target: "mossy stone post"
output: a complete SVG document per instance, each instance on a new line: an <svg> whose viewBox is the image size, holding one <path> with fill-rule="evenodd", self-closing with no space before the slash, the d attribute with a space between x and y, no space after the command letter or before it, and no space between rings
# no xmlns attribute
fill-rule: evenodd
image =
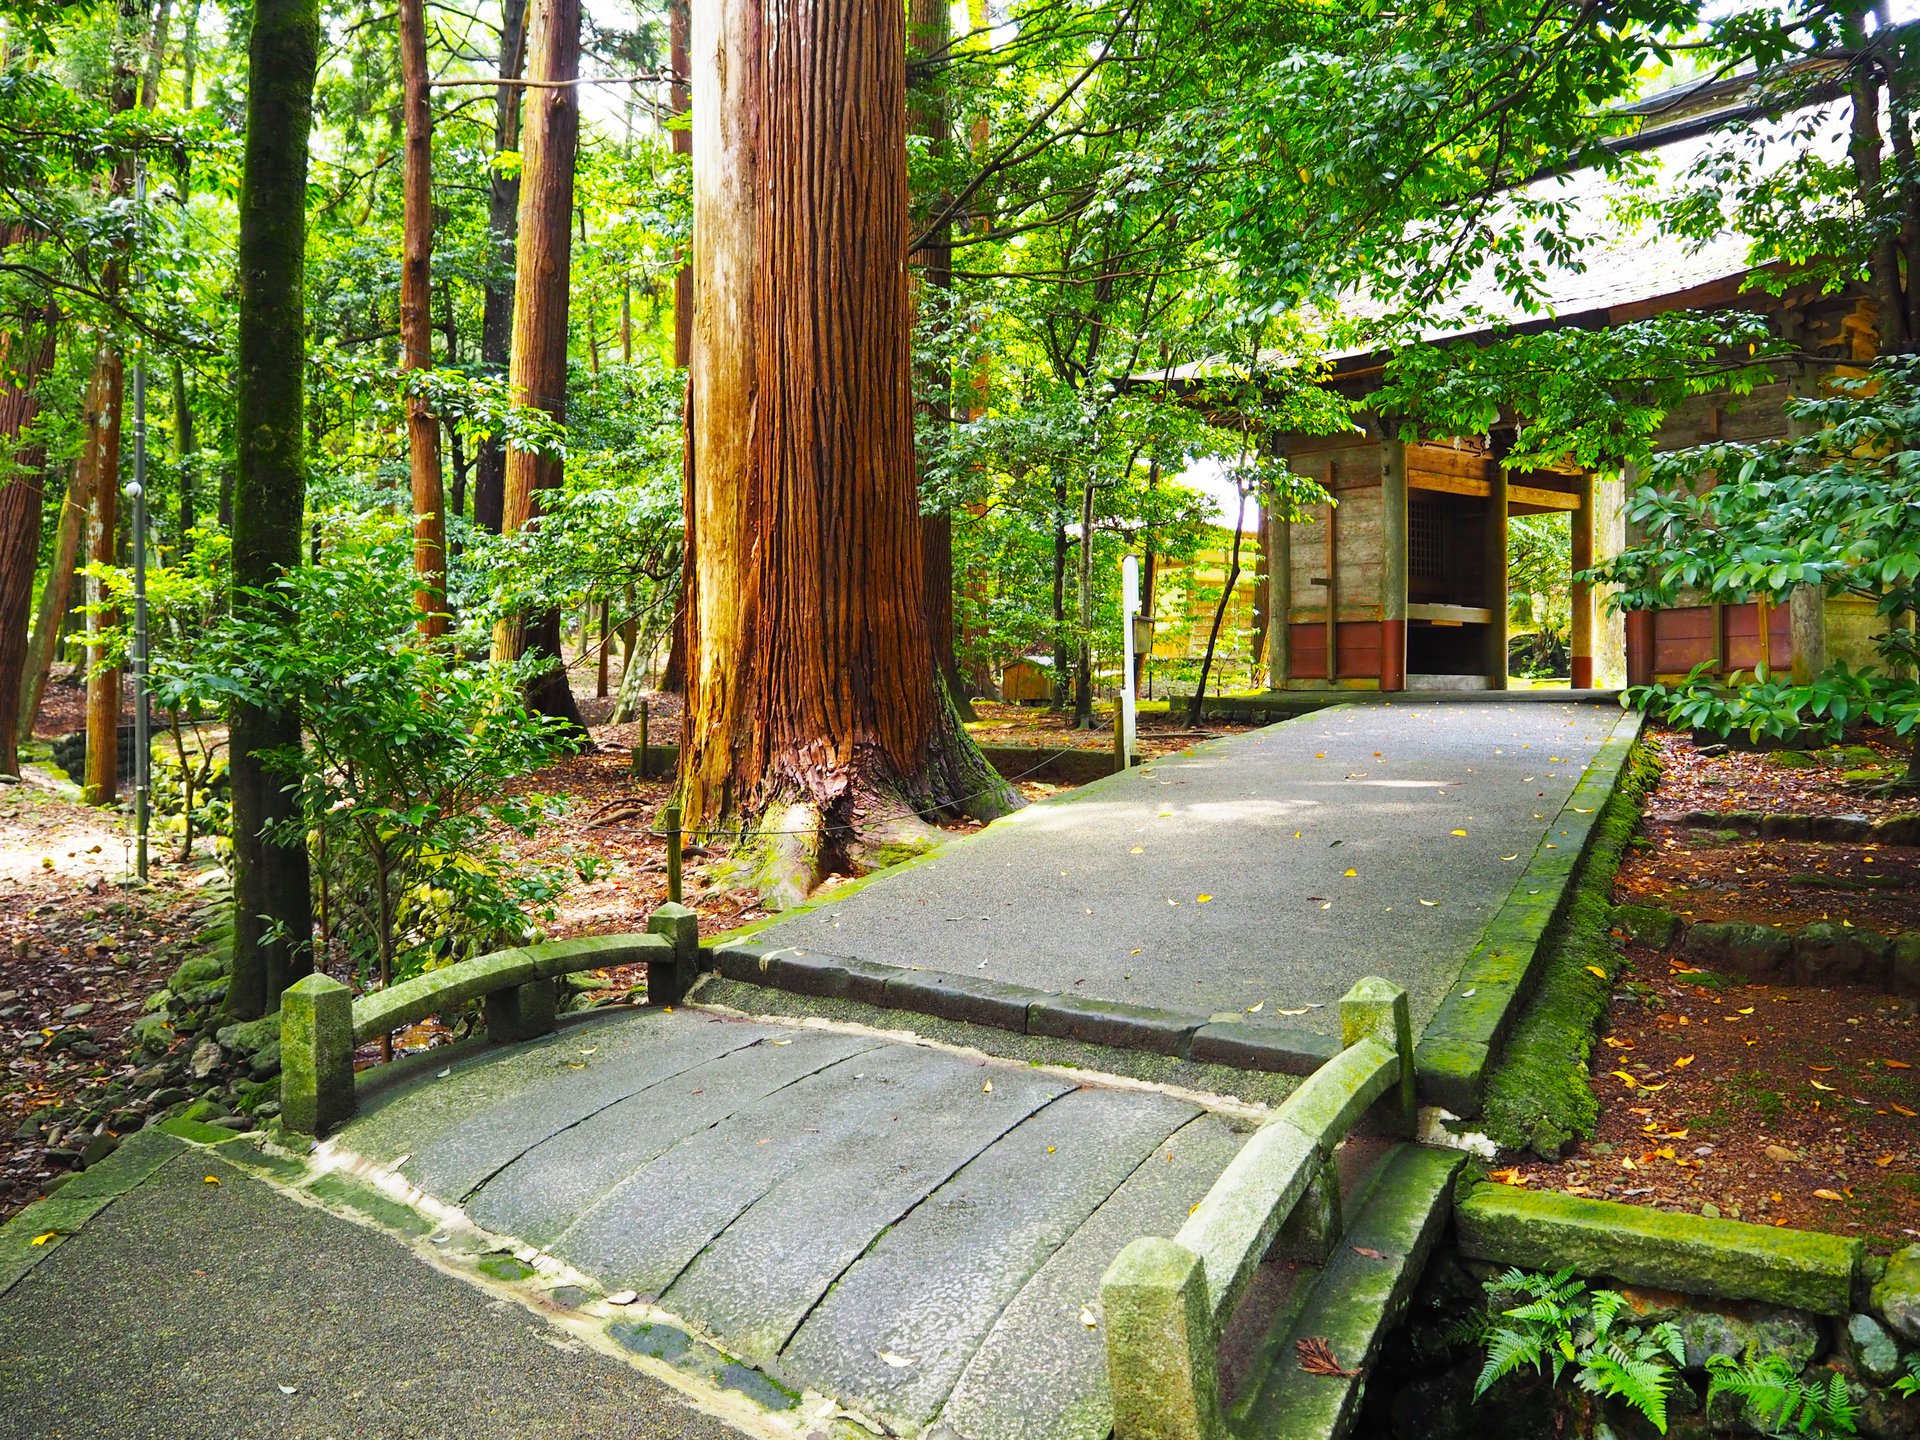
<svg viewBox="0 0 1920 1440"><path fill-rule="evenodd" d="M667 847L666 862L667 884L669 901L678 904L682 899L682 865L683 861L682 806L676 802L665 807L662 813L662 827Z"/></svg>
<svg viewBox="0 0 1920 1440"><path fill-rule="evenodd" d="M1411 1137L1415 1132L1417 1108L1415 1089L1416 1080L1408 998L1403 988L1381 977L1366 977L1357 982L1339 1004L1343 1046L1349 1047L1370 1038L1394 1050L1399 1057L1401 1072L1393 1098L1395 1132Z"/></svg>
<svg viewBox="0 0 1920 1440"><path fill-rule="evenodd" d="M648 963L648 997L650 1003L666 1006L681 1003L697 976L699 956L698 915L693 909L674 901L669 901L656 908L648 922L648 933L667 939L673 946L672 958Z"/></svg>
<svg viewBox="0 0 1920 1440"><path fill-rule="evenodd" d="M556 1026L557 1001L554 981L550 979L537 979L520 985L490 993L484 999L484 1013L489 1041L501 1044L516 1043L550 1033Z"/></svg>
<svg viewBox="0 0 1920 1440"><path fill-rule="evenodd" d="M1203 1261L1190 1250L1165 1238L1145 1237L1128 1244L1105 1274L1101 1289L1115 1440L1225 1440L1226 1432L1219 1409L1215 1328Z"/></svg>
<svg viewBox="0 0 1920 1440"><path fill-rule="evenodd" d="M355 1111L352 996L347 986L315 972L288 988L281 997L281 1121L287 1131L320 1137L349 1117Z"/></svg>

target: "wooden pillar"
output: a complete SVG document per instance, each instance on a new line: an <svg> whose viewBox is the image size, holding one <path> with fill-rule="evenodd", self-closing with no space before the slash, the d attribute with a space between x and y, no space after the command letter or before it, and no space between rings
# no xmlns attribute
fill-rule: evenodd
<svg viewBox="0 0 1920 1440"><path fill-rule="evenodd" d="M1577 690L1593 688L1594 679L1594 598L1592 584L1575 579L1571 586L1571 631L1570 686ZM1575 575L1593 566L1595 525L1594 504L1594 477L1589 473L1581 477L1579 488L1580 505L1571 518L1571 570Z"/></svg>
<svg viewBox="0 0 1920 1440"><path fill-rule="evenodd" d="M1758 632L1759 664L1771 673L1773 667L1771 639L1771 612L1773 607L1767 598L1763 595L1756 599L1756 617Z"/></svg>
<svg viewBox="0 0 1920 1440"><path fill-rule="evenodd" d="M1399 438L1390 438L1382 445L1382 522L1380 690L1403 691L1406 678L1406 627L1408 584L1408 482L1405 444Z"/></svg>
<svg viewBox="0 0 1920 1440"><path fill-rule="evenodd" d="M1271 549L1268 564L1268 640L1269 688L1277 691L1285 688L1291 677L1290 625L1292 580L1291 565L1292 523L1286 515L1279 513L1270 491L1267 508Z"/></svg>
<svg viewBox="0 0 1920 1440"><path fill-rule="evenodd" d="M1485 528L1485 606L1489 614L1484 662L1490 689L1507 689L1508 653L1508 537L1509 480L1506 468L1496 462L1490 475Z"/></svg>
<svg viewBox="0 0 1920 1440"><path fill-rule="evenodd" d="M1326 678L1330 684L1338 680L1338 618L1339 605L1338 560L1337 505L1330 501L1326 508L1326 608L1325 617L1326 639Z"/></svg>

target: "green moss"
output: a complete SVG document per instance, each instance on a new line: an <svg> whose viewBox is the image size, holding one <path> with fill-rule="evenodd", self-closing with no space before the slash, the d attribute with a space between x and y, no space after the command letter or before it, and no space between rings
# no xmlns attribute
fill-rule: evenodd
<svg viewBox="0 0 1920 1440"><path fill-rule="evenodd" d="M1585 1078L1598 1024L1625 960L1607 933L1614 919L1610 899L1614 875L1640 817L1642 803L1658 777L1658 767L1646 746L1636 744L1602 815L1571 892L1563 921L1544 941L1537 963L1540 979L1533 996L1510 1033L1501 1056L1486 1082L1480 1127L1505 1147L1532 1149L1543 1156L1556 1157L1576 1138L1591 1134L1598 1107Z"/></svg>
<svg viewBox="0 0 1920 1440"><path fill-rule="evenodd" d="M1764 763L1776 768L1789 769L1809 769L1818 768L1825 763L1820 757L1803 751L1788 750L1766 752L1762 757Z"/></svg>

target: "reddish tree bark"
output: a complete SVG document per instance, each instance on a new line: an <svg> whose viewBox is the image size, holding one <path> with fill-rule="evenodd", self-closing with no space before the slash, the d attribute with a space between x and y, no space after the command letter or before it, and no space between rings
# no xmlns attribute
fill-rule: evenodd
<svg viewBox="0 0 1920 1440"><path fill-rule="evenodd" d="M429 95L424 0L399 0L401 70L404 84L405 144L403 191L403 257L401 273L400 326L403 371L432 369L432 121ZM445 634L447 627L445 584L446 521L438 423L424 398L416 395L407 399L407 425L415 539L416 603L421 612L418 629L427 637Z"/></svg>
<svg viewBox="0 0 1920 1440"><path fill-rule="evenodd" d="M482 320L481 361L489 373L498 374L506 369L510 350L513 318L520 181L517 172L510 176L495 172L490 179L489 230L494 246L493 266L486 285ZM473 503L475 525L497 534L501 529L504 499L505 443L496 436L481 443L476 459ZM518 81L525 65L527 30L527 0L504 0L498 75L503 82ZM517 151L520 139L522 90L517 84L503 83L497 90L495 154Z"/></svg>
<svg viewBox="0 0 1920 1440"><path fill-rule="evenodd" d="M0 371L8 372L0 391L0 449L14 448L10 473L0 474L0 773L19 773L20 701L28 651L28 627L42 520L46 459L45 442L19 443L38 412L37 382L54 364L58 314L50 303L36 322L21 331L25 362L14 372L11 353L13 336L0 336Z"/></svg>
<svg viewBox="0 0 1920 1440"><path fill-rule="evenodd" d="M801 899L830 866L866 864L875 841L893 847L925 837L910 812L1001 813L1019 800L981 759L938 687L928 623L914 458L905 241L907 220L903 7L852 0L711 0L693 13L696 298L692 361L695 527L682 785L690 825L747 827L756 838L734 852L735 869L778 905Z"/></svg>
<svg viewBox="0 0 1920 1440"><path fill-rule="evenodd" d="M578 85L562 83L534 89L528 97L521 181L510 384L515 403L544 410L557 421L565 420L571 229L579 116ZM585 730L565 672L557 608L533 615L512 617L495 629L495 658L517 658L531 652L551 657L555 664L529 687L528 701L536 709ZM579 73L581 0L535 0L531 24L531 79L548 82L572 82ZM555 457L508 448L501 533L509 535L538 520L542 493L562 484L562 462Z"/></svg>

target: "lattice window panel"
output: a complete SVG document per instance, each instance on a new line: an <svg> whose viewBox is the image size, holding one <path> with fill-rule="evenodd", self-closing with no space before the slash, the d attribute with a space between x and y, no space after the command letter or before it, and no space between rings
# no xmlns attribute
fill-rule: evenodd
<svg viewBox="0 0 1920 1440"><path fill-rule="evenodd" d="M1444 587L1447 575L1445 552L1446 523L1442 506L1430 497L1416 492L1409 496L1408 567L1410 588Z"/></svg>

